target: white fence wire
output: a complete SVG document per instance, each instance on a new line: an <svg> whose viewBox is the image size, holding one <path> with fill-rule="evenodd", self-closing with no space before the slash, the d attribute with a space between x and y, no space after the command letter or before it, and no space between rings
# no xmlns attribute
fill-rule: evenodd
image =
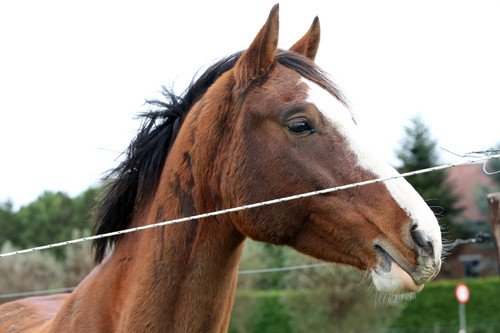
<svg viewBox="0 0 500 333"><path fill-rule="evenodd" d="M399 174L391 176L344 185L285 197L221 210L161 222L102 234L84 237L76 239L20 250L0 254L0 259L11 256L34 252L78 243L98 239L130 233L153 228L162 227L168 225L187 222L199 219L221 215L271 205L313 196L317 195L330 193L371 184L389 181L394 179L407 177L419 174L422 174L468 164L483 162L485 166L489 160L500 158L500 154L490 155L486 157L478 158L470 158L462 162L456 163L451 163Z"/></svg>

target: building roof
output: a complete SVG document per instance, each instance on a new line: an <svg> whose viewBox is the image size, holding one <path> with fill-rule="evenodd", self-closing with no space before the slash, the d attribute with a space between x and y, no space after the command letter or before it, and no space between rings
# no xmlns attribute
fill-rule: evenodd
<svg viewBox="0 0 500 333"><path fill-rule="evenodd" d="M495 184L492 178L485 174L482 168L482 164L471 164L469 165L462 165L449 169L448 176L448 180L454 189L454 193L459 196L458 206L464 209L461 215L456 218L457 222L471 222L488 221L488 216L482 213L479 209L476 202L475 194L480 186L488 187L492 192L495 191ZM484 199L486 202L486 197Z"/></svg>

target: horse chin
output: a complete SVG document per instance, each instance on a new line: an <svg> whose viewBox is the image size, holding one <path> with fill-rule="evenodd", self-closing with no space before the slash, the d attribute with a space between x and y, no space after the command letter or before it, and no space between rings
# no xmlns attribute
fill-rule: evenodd
<svg viewBox="0 0 500 333"><path fill-rule="evenodd" d="M399 266L396 262L392 261L389 270L385 268L379 268L372 270L371 274L372 280L377 290L383 293L392 294L412 294L421 291L425 284L417 284L409 274Z"/></svg>

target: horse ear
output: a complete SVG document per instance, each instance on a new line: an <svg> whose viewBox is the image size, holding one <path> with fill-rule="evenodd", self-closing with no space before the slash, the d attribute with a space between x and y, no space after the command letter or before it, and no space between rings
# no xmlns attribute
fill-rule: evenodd
<svg viewBox="0 0 500 333"><path fill-rule="evenodd" d="M319 18L316 16L310 28L305 35L290 48L290 50L298 53L314 61L318 50L320 39L320 27Z"/></svg>
<svg viewBox="0 0 500 333"><path fill-rule="evenodd" d="M243 52L237 64L238 83L245 84L261 75L268 73L271 67L274 62L277 51L279 28L279 5L277 4L273 6L273 7L265 24L260 30L247 50Z"/></svg>

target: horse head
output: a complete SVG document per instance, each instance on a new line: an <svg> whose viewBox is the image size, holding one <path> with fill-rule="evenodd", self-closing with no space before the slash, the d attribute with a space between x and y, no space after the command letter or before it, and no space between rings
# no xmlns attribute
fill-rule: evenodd
<svg viewBox="0 0 500 333"><path fill-rule="evenodd" d="M221 86L229 90L223 99L229 103L222 116L231 126L225 128L220 140L225 152L214 158L214 165L221 167L215 185L225 206L236 206L383 177L398 175L397 171L381 159L370 147L370 143L358 127L342 94L314 62L320 39L320 26L317 17L308 32L287 51L278 49L278 6L275 6L261 29L247 50L243 52L232 69L225 73L207 92L200 103L217 103L221 98ZM400 293L419 291L425 283L434 278L440 269L442 246L440 228L434 215L421 197L406 180L401 178L316 196L232 214L229 220L239 232L253 239L280 245L287 245L303 253L325 261L353 266L369 272L377 289L383 292Z"/></svg>

